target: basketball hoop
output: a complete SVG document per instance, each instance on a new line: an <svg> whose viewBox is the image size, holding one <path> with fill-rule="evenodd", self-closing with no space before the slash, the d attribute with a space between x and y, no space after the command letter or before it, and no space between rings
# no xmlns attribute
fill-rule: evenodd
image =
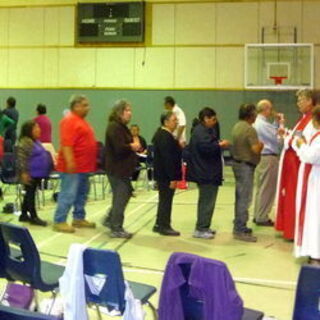
<svg viewBox="0 0 320 320"><path fill-rule="evenodd" d="M274 80L275 85L282 85L282 82L286 79L288 78L285 76L271 76L270 79Z"/></svg>

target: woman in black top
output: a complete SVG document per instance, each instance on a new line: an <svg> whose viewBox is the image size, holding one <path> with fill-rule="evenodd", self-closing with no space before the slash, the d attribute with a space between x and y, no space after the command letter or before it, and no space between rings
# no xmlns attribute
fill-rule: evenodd
<svg viewBox="0 0 320 320"><path fill-rule="evenodd" d="M153 229L154 232L158 232L162 235L175 236L180 236L179 232L171 228L171 215L173 198L177 184L177 181L181 180L181 149L177 140L174 138L173 133L177 126L178 122L176 115L170 111L161 115L161 127L158 129L153 138L154 152L154 177L158 184L159 198L156 223Z"/></svg>

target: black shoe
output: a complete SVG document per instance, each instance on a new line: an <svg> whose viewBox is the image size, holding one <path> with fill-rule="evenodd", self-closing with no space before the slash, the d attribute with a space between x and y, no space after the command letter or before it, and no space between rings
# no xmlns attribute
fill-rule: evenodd
<svg viewBox="0 0 320 320"><path fill-rule="evenodd" d="M21 214L19 217L19 221L22 222L30 222L30 220L31 220L29 216L25 214Z"/></svg>
<svg viewBox="0 0 320 320"><path fill-rule="evenodd" d="M158 233L160 232L160 228L159 225L154 225L153 229L152 230L153 232Z"/></svg>
<svg viewBox="0 0 320 320"><path fill-rule="evenodd" d="M110 229L111 228L111 224L110 219L111 218L107 217L103 219L102 224L104 226Z"/></svg>
<svg viewBox="0 0 320 320"><path fill-rule="evenodd" d="M247 227L242 231L243 233L252 234L252 229L251 228L247 228Z"/></svg>
<svg viewBox="0 0 320 320"><path fill-rule="evenodd" d="M177 231L171 228L161 228L159 229L159 233L160 235L169 236L180 236L180 232Z"/></svg>
<svg viewBox="0 0 320 320"><path fill-rule="evenodd" d="M257 237L251 234L252 233L238 232L234 232L233 234L233 238L237 240L248 242L257 242Z"/></svg>
<svg viewBox="0 0 320 320"><path fill-rule="evenodd" d="M269 220L262 222L255 222L257 226L261 226L270 227L274 226L274 222L273 221L269 219Z"/></svg>
<svg viewBox="0 0 320 320"><path fill-rule="evenodd" d="M34 217L36 218L31 218L30 220L30 224L34 225L43 226L47 226L47 222L43 220L38 217Z"/></svg>
<svg viewBox="0 0 320 320"><path fill-rule="evenodd" d="M110 235L111 238L119 238L128 239L132 238L133 234L126 232L128 231L122 230L118 230L120 231L112 231Z"/></svg>

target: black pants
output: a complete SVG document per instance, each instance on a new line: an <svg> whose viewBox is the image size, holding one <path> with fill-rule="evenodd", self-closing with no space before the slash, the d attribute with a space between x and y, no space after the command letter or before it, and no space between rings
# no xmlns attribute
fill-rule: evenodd
<svg viewBox="0 0 320 320"><path fill-rule="evenodd" d="M22 205L22 216L28 216L28 212L29 214L32 219L37 217L37 214L35 205L35 201L37 188L41 183L41 179L32 179L29 184L24 185L25 194L24 195Z"/></svg>
<svg viewBox="0 0 320 320"><path fill-rule="evenodd" d="M124 216L124 212L127 205L132 195L133 190L130 178L121 178L109 175L108 174L108 178L111 186L112 192L112 206L110 210L106 219L109 224L112 231L123 231Z"/></svg>
<svg viewBox="0 0 320 320"><path fill-rule="evenodd" d="M170 228L171 226L171 220L172 204L175 191L175 189L170 189L169 187L170 183L168 182L158 182L159 198L157 214L156 222L156 226L160 226L158 227L163 229Z"/></svg>
<svg viewBox="0 0 320 320"><path fill-rule="evenodd" d="M214 185L208 184L198 184L199 193L197 213L197 217L196 230L201 231L208 231L210 227L212 218L214 211L217 196L219 187Z"/></svg>

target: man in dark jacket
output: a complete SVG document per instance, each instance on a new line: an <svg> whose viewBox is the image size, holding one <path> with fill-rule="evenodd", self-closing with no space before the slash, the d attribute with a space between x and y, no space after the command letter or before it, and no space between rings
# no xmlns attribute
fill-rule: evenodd
<svg viewBox="0 0 320 320"><path fill-rule="evenodd" d="M192 181L197 183L199 190L199 195L197 213L197 221L194 234L193 236L197 238L211 239L214 238L215 231L210 229L211 221L214 210L219 187L222 183L222 154L221 150L229 145L229 142L225 140L219 141L216 135L216 131L214 128L217 122L216 113L213 109L206 107L200 111L199 116L200 122L193 130L188 149L188 169L187 173L189 181Z"/></svg>
<svg viewBox="0 0 320 320"><path fill-rule="evenodd" d="M178 142L173 135L173 133L177 127L178 123L177 117L171 110L161 115L161 126L155 134L152 141L154 146L154 177L158 184L159 195L159 199L156 222L153 231L166 236L178 236L181 234L171 227L171 215L173 198L177 185L177 181L181 180L181 148Z"/></svg>
<svg viewBox="0 0 320 320"><path fill-rule="evenodd" d="M3 114L4 114L15 122L14 123L13 125L9 127L5 134L5 141L6 150L4 151L10 152L14 149L12 149L16 142L17 136L16 131L19 118L19 113L15 106L16 106L16 99L13 97L9 97L7 100L7 104L6 109L3 110Z"/></svg>
<svg viewBox="0 0 320 320"><path fill-rule="evenodd" d="M106 171L111 186L113 197L112 202L112 206L103 224L111 228L111 237L116 238L129 238L133 235L124 230L123 226L124 220L124 212L132 193L131 177L137 165L137 159L136 152L140 150L141 146L139 142L134 142L131 133L127 126L131 119L132 115L131 104L125 100L118 100L115 104L109 118L109 122L106 133L105 150L106 148Z"/></svg>

